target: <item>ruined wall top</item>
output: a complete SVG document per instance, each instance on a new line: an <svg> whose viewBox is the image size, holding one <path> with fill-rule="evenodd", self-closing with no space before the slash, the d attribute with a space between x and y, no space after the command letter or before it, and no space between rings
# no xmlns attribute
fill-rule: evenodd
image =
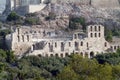
<svg viewBox="0 0 120 80"><path fill-rule="evenodd" d="M119 1L117 0L51 0L51 3L55 3L59 2L68 3L70 2L71 4L73 2L85 4L89 4L95 7L102 8L115 8L120 6Z"/></svg>

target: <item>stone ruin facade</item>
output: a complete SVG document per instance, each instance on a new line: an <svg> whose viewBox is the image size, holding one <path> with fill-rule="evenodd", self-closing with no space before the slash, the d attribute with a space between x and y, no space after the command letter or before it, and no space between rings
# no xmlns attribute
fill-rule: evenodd
<svg viewBox="0 0 120 80"><path fill-rule="evenodd" d="M12 30L14 31L10 34L6 36L6 41L10 49L14 51L14 54L19 56L28 55L36 55L50 57L48 56L53 56L64 57L73 54L79 54L83 56L83 57L87 57L90 58L98 54L102 53L111 52L115 52L119 47L120 49L120 38L113 37L113 42L110 43L105 40L104 33L104 26L100 25L88 25L87 28L86 32L83 32L79 30L74 32L69 33L67 32L59 31L61 30L48 29L36 27L24 27L26 26L19 27L15 29Z"/></svg>

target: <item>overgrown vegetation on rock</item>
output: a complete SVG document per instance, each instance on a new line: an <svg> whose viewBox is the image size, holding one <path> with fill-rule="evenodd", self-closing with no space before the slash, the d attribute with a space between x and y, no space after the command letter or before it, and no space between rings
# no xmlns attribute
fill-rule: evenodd
<svg viewBox="0 0 120 80"><path fill-rule="evenodd" d="M74 30L79 29L81 28L81 29L85 30L85 26L86 22L85 24L85 18L81 17L77 17L71 16L69 20L69 28ZM81 27L82 25L82 28Z"/></svg>

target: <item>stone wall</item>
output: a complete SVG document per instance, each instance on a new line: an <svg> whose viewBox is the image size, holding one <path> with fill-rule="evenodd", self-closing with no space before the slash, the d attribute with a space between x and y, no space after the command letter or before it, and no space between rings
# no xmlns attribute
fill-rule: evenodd
<svg viewBox="0 0 120 80"><path fill-rule="evenodd" d="M102 8L118 8L120 5L118 0L51 0L51 3L63 2L66 3L70 2L70 3L74 2L84 4L89 4L95 7Z"/></svg>
<svg viewBox="0 0 120 80"><path fill-rule="evenodd" d="M120 7L119 1L117 0L93 0L91 1L93 6L95 7L102 8L116 8Z"/></svg>

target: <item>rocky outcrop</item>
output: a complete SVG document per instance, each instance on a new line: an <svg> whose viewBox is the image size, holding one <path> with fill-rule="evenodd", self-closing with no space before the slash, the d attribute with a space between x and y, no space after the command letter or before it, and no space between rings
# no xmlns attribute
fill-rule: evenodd
<svg viewBox="0 0 120 80"><path fill-rule="evenodd" d="M89 5L85 5L76 3L55 3L50 4L43 10L37 13L41 20L43 24L42 25L42 26L56 28L56 29L61 28L67 28L69 25L69 15L74 14L72 15L80 16L84 17L86 21L86 23L95 23L100 24L98 23L105 25L103 26L111 27L109 28L118 27L119 29L120 23L120 8L97 8L93 6ZM46 22L45 17L49 15L49 11L50 13L51 11L56 15L56 19L54 20L47 21Z"/></svg>

